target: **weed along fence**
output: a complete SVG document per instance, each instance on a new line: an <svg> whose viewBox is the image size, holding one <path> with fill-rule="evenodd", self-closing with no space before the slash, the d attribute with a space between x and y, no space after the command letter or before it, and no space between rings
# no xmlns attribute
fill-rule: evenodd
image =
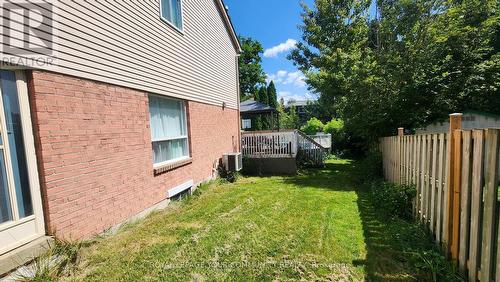
<svg viewBox="0 0 500 282"><path fill-rule="evenodd" d="M386 180L401 184L414 184L418 194L414 200L414 216L429 228L435 238L469 281L500 281L500 223L498 197L500 164L499 147L500 129L461 130L461 114L452 114L450 118L450 133L437 134L403 135L403 129L398 129L398 136L381 138L379 146L383 156L383 169Z"/></svg>

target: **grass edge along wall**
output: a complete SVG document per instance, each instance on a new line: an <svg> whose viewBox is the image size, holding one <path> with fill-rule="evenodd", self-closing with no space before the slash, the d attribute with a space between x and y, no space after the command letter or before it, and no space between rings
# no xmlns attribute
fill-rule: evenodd
<svg viewBox="0 0 500 282"><path fill-rule="evenodd" d="M189 151L189 158L179 167L160 173L154 171L148 97L149 93L89 80L43 71L30 71L28 75L29 92L43 202L47 233L70 239L87 238L114 226L158 203L167 199L168 190L191 180L197 184L214 176L214 169L223 153L239 151L239 119L237 110L185 100Z"/></svg>

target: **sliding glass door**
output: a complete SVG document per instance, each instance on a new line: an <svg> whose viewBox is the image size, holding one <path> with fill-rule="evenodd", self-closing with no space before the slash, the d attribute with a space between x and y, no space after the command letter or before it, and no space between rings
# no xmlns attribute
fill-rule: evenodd
<svg viewBox="0 0 500 282"><path fill-rule="evenodd" d="M0 70L0 204L0 250L1 254L30 241L44 234L43 219L33 139L27 89L24 72L22 71Z"/></svg>

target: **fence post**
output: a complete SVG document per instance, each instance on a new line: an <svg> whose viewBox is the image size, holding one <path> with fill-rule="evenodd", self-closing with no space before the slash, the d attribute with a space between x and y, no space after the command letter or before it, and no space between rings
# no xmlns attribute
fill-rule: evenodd
<svg viewBox="0 0 500 282"><path fill-rule="evenodd" d="M461 181L461 135L455 135L455 130L460 130L462 127L462 113L454 113L450 115L449 142L449 147L450 145L448 160L449 160L448 169L448 208L446 212L447 219L446 234L446 242L447 250L451 255L452 260L454 261L458 260L459 241L458 243L459 235L460 199Z"/></svg>

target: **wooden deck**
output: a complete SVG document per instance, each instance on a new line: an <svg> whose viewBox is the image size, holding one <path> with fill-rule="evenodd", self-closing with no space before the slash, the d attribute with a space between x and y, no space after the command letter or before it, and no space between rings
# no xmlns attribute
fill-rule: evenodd
<svg viewBox="0 0 500 282"><path fill-rule="evenodd" d="M306 160L315 165L320 166L324 165L324 160L328 152L328 150L303 133L297 130L288 130L286 131L262 131L246 132L242 133L242 152L244 157L251 158L290 158Z"/></svg>

